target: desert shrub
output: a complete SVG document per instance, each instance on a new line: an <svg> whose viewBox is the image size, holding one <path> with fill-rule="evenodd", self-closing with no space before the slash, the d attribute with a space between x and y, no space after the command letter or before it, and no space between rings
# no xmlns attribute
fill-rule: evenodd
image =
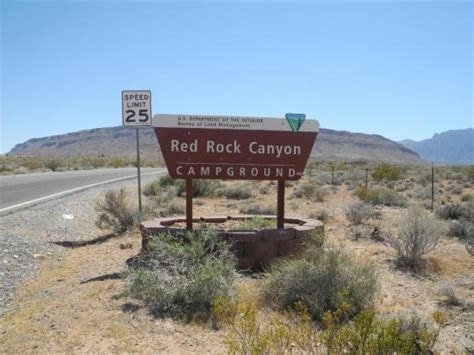
<svg viewBox="0 0 474 355"><path fill-rule="evenodd" d="M365 181L365 171L363 170L353 170L351 171L346 171L342 177L341 178L342 181L348 185L357 187L358 186Z"/></svg>
<svg viewBox="0 0 474 355"><path fill-rule="evenodd" d="M219 298L213 308L213 317L218 327L226 327L228 330L225 341L227 345L229 354L282 354L298 352L316 353L319 341L317 331L313 325L311 318L305 315L301 318L293 317L292 313L287 313L279 317L274 316L269 327L264 327L258 316L258 310L254 304L249 302L241 302L227 298Z"/></svg>
<svg viewBox="0 0 474 355"><path fill-rule="evenodd" d="M175 215L181 215L185 213L185 204L181 201L175 200L177 199L173 199L165 203L165 204L164 208L159 212L160 216L165 217Z"/></svg>
<svg viewBox="0 0 474 355"><path fill-rule="evenodd" d="M460 219L462 220L455 221L451 221L449 228L448 235L454 237L456 237L462 240L467 240L471 238L474 238L474 223L471 222L464 219Z"/></svg>
<svg viewBox="0 0 474 355"><path fill-rule="evenodd" d="M464 190L463 186L457 185L450 185L449 187L448 185L447 192L448 192L455 195L460 195L462 194Z"/></svg>
<svg viewBox="0 0 474 355"><path fill-rule="evenodd" d="M148 256L134 267L130 268L130 279L129 290L132 296L143 301L155 315L184 316L209 316L213 304L217 297L231 296L234 277L235 258L230 250L230 245L213 230L203 229L195 232L177 236L167 235L158 235L150 240L150 252Z"/></svg>
<svg viewBox="0 0 474 355"><path fill-rule="evenodd" d="M304 182L298 185L297 185L293 191L293 195L291 196L298 198L306 197L307 198L311 198L311 197L315 191L316 188L315 185L309 182Z"/></svg>
<svg viewBox="0 0 474 355"><path fill-rule="evenodd" d="M243 206L240 208L240 212L244 214L267 215L274 215L276 212L276 208L272 206L265 206L258 204L254 203L252 204L247 204Z"/></svg>
<svg viewBox="0 0 474 355"><path fill-rule="evenodd" d="M163 175L156 180L146 185L143 190L143 194L147 196L154 196L158 195L162 192L171 187L173 187L176 189L178 196L183 196L186 192L186 180L180 179L175 180L168 175ZM221 186L221 183L218 181L211 180L193 179L193 197L201 197L210 196L214 194L215 190Z"/></svg>
<svg viewBox="0 0 474 355"><path fill-rule="evenodd" d="M228 199L242 200L250 198L252 196L252 192L250 188L247 186L240 184L239 185L231 186L217 189L216 191L216 195L219 196L223 196Z"/></svg>
<svg viewBox="0 0 474 355"><path fill-rule="evenodd" d="M463 194L462 198L461 196L461 201L465 202L469 202L473 200L474 200L474 195L469 193L465 193L467 194Z"/></svg>
<svg viewBox="0 0 474 355"><path fill-rule="evenodd" d="M159 194L162 190L161 186L160 185L159 179L149 183L144 186L142 191L143 195L148 196L155 196Z"/></svg>
<svg viewBox="0 0 474 355"><path fill-rule="evenodd" d="M382 164L378 166L377 166L372 173L371 176L375 181L387 180L392 181L398 180L401 178L402 172L401 168L387 164Z"/></svg>
<svg viewBox="0 0 474 355"><path fill-rule="evenodd" d="M337 309L338 305L338 295L343 291L347 293L347 302L351 307L350 316L353 316L370 306L376 291L376 276L374 268L369 264L357 262L341 251L333 249L323 252L318 248L311 248L305 252L302 258L293 260L287 260L272 266L264 285L264 295L268 301L279 309L288 309L295 308L301 302L314 320L321 321L325 312Z"/></svg>
<svg viewBox="0 0 474 355"><path fill-rule="evenodd" d="M397 225L396 236L389 237L389 243L397 252L399 257L397 261L400 266L406 266L414 270L421 265L422 256L426 254L435 248L439 240L444 233L444 225L428 212L417 206L412 206L399 217Z"/></svg>
<svg viewBox="0 0 474 355"><path fill-rule="evenodd" d="M309 211L308 217L311 218L317 219L323 222L326 222L330 216L326 209L317 209L310 212Z"/></svg>
<svg viewBox="0 0 474 355"><path fill-rule="evenodd" d="M349 323L345 322L351 307L343 301L337 310L325 313L323 319L324 329L321 333L321 339L326 348L328 354L341 354L345 353L358 354L392 354L396 353L405 354L430 353L438 337L439 329L432 329L422 319L415 315L408 318L403 317L385 318L377 318L372 310L363 311L355 317L354 321Z"/></svg>
<svg viewBox="0 0 474 355"><path fill-rule="evenodd" d="M330 197L331 192L331 188L328 186L323 186L318 188L317 188L314 190L313 197L316 202L324 202L329 195Z"/></svg>
<svg viewBox="0 0 474 355"><path fill-rule="evenodd" d="M165 202L170 200L176 197L178 197L178 190L175 186L171 186L166 189L159 195L159 199Z"/></svg>
<svg viewBox="0 0 474 355"><path fill-rule="evenodd" d="M474 180L474 165L470 165L472 166L467 167L465 171L466 171L466 174L470 180Z"/></svg>
<svg viewBox="0 0 474 355"><path fill-rule="evenodd" d="M464 218L469 221L474 223L474 200L469 200L467 204L466 203L464 207L463 218Z"/></svg>
<svg viewBox="0 0 474 355"><path fill-rule="evenodd" d="M331 173L326 171L318 170L314 171L313 170L313 174L311 177L311 182L315 184L316 185L326 185L331 183ZM308 178L309 180L309 175Z"/></svg>
<svg viewBox="0 0 474 355"><path fill-rule="evenodd" d="M431 185L432 178L431 171L429 172L422 172L418 174L416 174L415 179L415 181L425 187L429 185Z"/></svg>
<svg viewBox="0 0 474 355"><path fill-rule="evenodd" d="M355 191L355 195L362 200L375 205L379 205L394 206L403 207L407 205L407 200L404 196L397 192L383 187L366 188L365 186L361 186Z"/></svg>
<svg viewBox="0 0 474 355"><path fill-rule="evenodd" d="M462 306L463 302L459 299L453 287L448 285L444 285L440 290L440 293L444 298L443 302L446 306L451 307L455 307Z"/></svg>
<svg viewBox="0 0 474 355"><path fill-rule="evenodd" d="M164 190L169 187L174 186L175 182L174 178L173 180L169 175L163 175L146 185L145 186L143 190L143 194L146 196L155 196L157 195Z"/></svg>
<svg viewBox="0 0 474 355"><path fill-rule="evenodd" d="M96 226L101 229L111 229L116 233L122 233L126 231L134 225L136 213L133 212L131 208L127 203L127 193L124 187L117 191L111 190L105 192L102 199L97 202L95 209L98 213L98 216L96 222Z"/></svg>
<svg viewBox="0 0 474 355"><path fill-rule="evenodd" d="M325 348L325 354L407 354L430 353L435 343L440 330L429 326L417 316L388 318L377 317L373 311L369 310L364 311L357 315L352 322L345 322L350 308L347 303L341 302L337 310L326 312L324 316L324 326L321 330L315 327L305 307L301 305L296 313L287 312L273 317L270 324L262 323L258 316L258 311L255 305L247 302L241 302L227 298L219 298L215 304L213 310L213 317L219 326L225 326L228 330L226 342L230 354L289 354L293 353L318 354L323 352L321 345ZM437 320L444 318L438 315L432 315Z"/></svg>
<svg viewBox="0 0 474 355"><path fill-rule="evenodd" d="M53 159L46 161L44 164L44 166L54 172L55 171L61 166L61 161L57 159Z"/></svg>
<svg viewBox="0 0 474 355"><path fill-rule="evenodd" d="M467 240L465 247L467 251L470 255L474 256L474 238L471 238Z"/></svg>
<svg viewBox="0 0 474 355"><path fill-rule="evenodd" d="M270 187L269 185L262 185L261 187L260 185L259 192L260 194L265 195L269 193Z"/></svg>
<svg viewBox="0 0 474 355"><path fill-rule="evenodd" d="M20 166L22 167L15 168L13 172L18 175L25 174L29 172L29 171L26 167Z"/></svg>
<svg viewBox="0 0 474 355"><path fill-rule="evenodd" d="M108 162L108 166L115 168L127 167L127 163L124 159L116 157L117 158L113 158Z"/></svg>
<svg viewBox="0 0 474 355"><path fill-rule="evenodd" d="M356 225L367 224L370 219L378 216L377 211L373 207L373 206L364 202L356 202L346 206L344 209L345 216L348 221L351 225Z"/></svg>
<svg viewBox="0 0 474 355"><path fill-rule="evenodd" d="M300 203L296 202L298 201L293 200L288 204L291 209L295 211L300 207Z"/></svg>
<svg viewBox="0 0 474 355"><path fill-rule="evenodd" d="M216 180L195 179L193 182L193 197L205 197L213 195L217 189L221 187L221 182ZM185 180L180 179L177 184L178 194L180 195L184 195L186 190L186 184Z"/></svg>
<svg viewBox="0 0 474 355"><path fill-rule="evenodd" d="M431 186L427 186L423 187L420 187L415 189L415 193L417 198L423 200L431 199L432 194L432 190Z"/></svg>
<svg viewBox="0 0 474 355"><path fill-rule="evenodd" d="M450 220L456 220L462 217L465 213L464 207L461 205L456 203L452 203L440 207L437 211L438 216L443 219Z"/></svg>
<svg viewBox="0 0 474 355"><path fill-rule="evenodd" d="M46 166L45 165L39 158L27 158L26 160L22 162L22 165L31 171L37 170Z"/></svg>

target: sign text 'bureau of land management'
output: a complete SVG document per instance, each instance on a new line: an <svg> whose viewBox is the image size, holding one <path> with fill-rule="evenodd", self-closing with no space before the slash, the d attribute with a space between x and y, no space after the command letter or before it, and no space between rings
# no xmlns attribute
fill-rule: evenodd
<svg viewBox="0 0 474 355"><path fill-rule="evenodd" d="M302 114L287 114L285 118L243 117L226 116L176 115L158 114L153 117L152 123L169 173L173 178L196 179L229 179L252 180L297 180L301 177L319 131L319 124L316 120L308 119Z"/></svg>

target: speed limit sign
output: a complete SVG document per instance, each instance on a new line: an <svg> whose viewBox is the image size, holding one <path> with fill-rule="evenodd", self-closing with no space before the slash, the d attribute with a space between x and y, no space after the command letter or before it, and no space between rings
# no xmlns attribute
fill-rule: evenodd
<svg viewBox="0 0 474 355"><path fill-rule="evenodd" d="M125 91L122 91L122 114L123 126L144 126L151 125L152 112L151 109L151 91L147 90L129 90Z"/></svg>

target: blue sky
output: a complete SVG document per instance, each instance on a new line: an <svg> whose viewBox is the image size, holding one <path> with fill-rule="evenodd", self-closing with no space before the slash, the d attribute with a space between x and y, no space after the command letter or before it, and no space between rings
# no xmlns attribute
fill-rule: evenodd
<svg viewBox="0 0 474 355"><path fill-rule="evenodd" d="M121 125L121 91L125 89L151 89L153 96L153 113L183 113L282 116L287 112L301 112L320 121L321 127L382 135L395 140L409 138L417 140L427 138L436 132L473 126L473 3L469 1L420 1L254 2L68 1L24 1L2 0L1 8L1 152L7 152L14 145L30 138L65 133L76 130Z"/></svg>

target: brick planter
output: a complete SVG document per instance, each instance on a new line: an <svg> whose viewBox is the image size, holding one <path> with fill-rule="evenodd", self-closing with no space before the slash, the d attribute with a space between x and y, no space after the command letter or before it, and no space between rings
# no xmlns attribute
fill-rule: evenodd
<svg viewBox="0 0 474 355"><path fill-rule="evenodd" d="M232 242L232 248L237 258L239 269L255 268L268 263L277 258L291 255L300 251L303 239L308 236L314 233L321 233L324 229L324 225L320 220L310 219L285 218L285 223L295 224L293 226L282 229L240 230L233 230L217 229L218 234ZM140 224L140 228L142 236L142 249L141 253L146 253L148 248L148 243L151 238L162 233L169 233L176 235L185 233L187 229L172 227L177 223L182 223L186 221L185 217L174 217L170 218L162 218L145 221ZM202 217L193 219L193 223L202 222L219 224L231 220L245 220L257 217L252 215L223 216ZM265 219L271 219L276 220L276 216L258 216Z"/></svg>

